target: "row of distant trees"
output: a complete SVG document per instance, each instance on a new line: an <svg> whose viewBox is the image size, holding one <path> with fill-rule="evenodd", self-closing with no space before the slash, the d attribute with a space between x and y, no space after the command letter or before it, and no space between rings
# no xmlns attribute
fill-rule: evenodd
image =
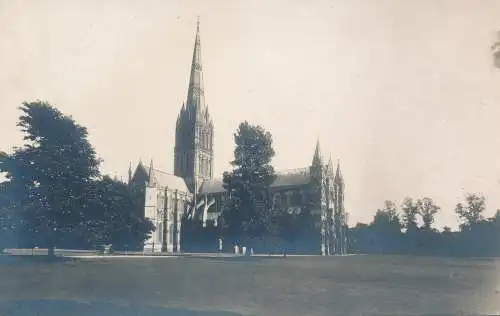
<svg viewBox="0 0 500 316"><path fill-rule="evenodd" d="M397 212L397 205L391 201L386 201L383 208L377 210L373 220L370 224L359 223L349 230L349 244L351 252L366 253L379 253L433 255L472 256L500 256L500 209L493 216L487 219L484 215L486 208L486 202L483 196L476 194L467 194L464 202L457 204L455 208L455 212L461 221L458 231L451 231L450 227L445 227L441 232L433 227L435 216L440 209L431 198L416 199L406 198L400 208L401 212ZM424 223L418 226L418 222Z"/></svg>
<svg viewBox="0 0 500 316"><path fill-rule="evenodd" d="M55 247L83 248L87 249L106 244L113 244L114 248L137 249L153 228L152 223L143 217L143 204L144 192L139 188L130 187L125 183L101 174L98 168L101 162L87 138L87 130L46 102L23 103L20 109L22 113L17 124L24 135L24 145L13 149L11 155L0 151L0 172L5 174L7 181L0 183L0 249L10 247L37 247L49 249L49 254L53 255Z"/></svg>

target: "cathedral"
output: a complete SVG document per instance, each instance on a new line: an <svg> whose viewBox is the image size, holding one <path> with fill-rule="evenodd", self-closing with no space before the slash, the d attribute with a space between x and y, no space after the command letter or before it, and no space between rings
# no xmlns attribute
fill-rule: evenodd
<svg viewBox="0 0 500 316"><path fill-rule="evenodd" d="M222 175L215 178L213 172L214 158L214 123L204 100L203 72L201 54L199 21L197 26L186 102L182 104L176 123L174 158L174 170L173 174L156 169L151 161L147 167L141 160L133 173L129 167L129 184L142 187L145 193L144 208L144 215L152 221L156 228L144 245L144 252L182 252L182 238L183 222L198 223L200 229L217 227L226 195L222 181ZM313 241L310 252L323 255L343 254L347 253L346 240L347 215L344 205L344 180L338 162L335 168L331 158L325 163L320 148L320 144L317 140L310 166L286 171L276 171L276 178L271 187L273 209L299 217L306 216L313 219Z"/></svg>

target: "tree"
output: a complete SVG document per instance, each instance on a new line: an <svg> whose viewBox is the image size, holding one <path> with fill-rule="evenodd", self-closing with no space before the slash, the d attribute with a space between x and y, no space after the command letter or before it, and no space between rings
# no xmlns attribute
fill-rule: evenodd
<svg viewBox="0 0 500 316"><path fill-rule="evenodd" d="M440 208L440 207L437 206L432 199L427 197L422 199L417 202L418 212L421 215L423 223L423 229L427 231L430 231L435 219L435 214L437 214Z"/></svg>
<svg viewBox="0 0 500 316"><path fill-rule="evenodd" d="M37 101L29 103L25 103L19 108L22 112L18 124L24 134L25 146L15 149L12 155L2 156L0 160L0 171L7 173L7 177L17 190L17 196L22 207L23 228L32 235L36 242L47 247L50 255L54 255L54 248L67 236L73 234L82 226L83 216L83 209L86 201L85 194L90 183L99 176L99 161L93 148L87 139L87 129L79 125L70 117L63 114L46 102Z"/></svg>
<svg viewBox="0 0 500 316"><path fill-rule="evenodd" d="M14 203L10 188L11 188L10 184L7 180L6 182L0 182L0 252L2 252L5 248L15 246L15 230L17 222L15 216L15 203Z"/></svg>
<svg viewBox="0 0 500 316"><path fill-rule="evenodd" d="M402 219L402 226L406 228L407 232L415 231L417 228L417 216L419 212L418 205L417 201L416 203L412 198L407 197L404 200L401 208L403 212Z"/></svg>
<svg viewBox="0 0 500 316"><path fill-rule="evenodd" d="M274 167L270 164L275 154L272 144L272 135L262 127L257 125L251 125L246 121L240 124L234 136L235 144L234 159L231 163L234 169L230 172L225 172L223 176L224 187L227 192L228 196L223 213L223 223L231 234L237 234L241 232L250 237L260 237L275 231L275 227L271 210L269 188L275 179Z"/></svg>
<svg viewBox="0 0 500 316"><path fill-rule="evenodd" d="M485 209L485 199L482 195L472 194L467 194L465 200L465 205L461 203L458 203L455 209L456 213L462 221L461 228L469 228L483 220L483 213Z"/></svg>
<svg viewBox="0 0 500 316"><path fill-rule="evenodd" d="M496 225L496 227L500 228L500 209L497 209L494 216L490 218L490 221Z"/></svg>
<svg viewBox="0 0 500 316"><path fill-rule="evenodd" d="M392 201L386 200L384 203L384 208L382 209L377 210L376 215L375 213L374 222L372 222L377 224L377 223L385 225L387 224L390 225L394 225L394 227L401 227L401 225L399 217L397 213L397 212L396 204Z"/></svg>
<svg viewBox="0 0 500 316"><path fill-rule="evenodd" d="M379 250L383 252L391 252L398 248L398 244L399 238L401 234L401 225L400 221L395 204L391 201L384 201L384 208L377 210L372 223L369 228L374 232Z"/></svg>
<svg viewBox="0 0 500 316"><path fill-rule="evenodd" d="M154 229L153 223L144 217L143 210L143 205L140 198L136 193L133 188L118 180L114 180L108 176L104 176L102 180L95 181L88 195L91 199L88 206L88 210L84 212L87 224L87 239L93 243L104 244L112 244L114 249L137 249Z"/></svg>

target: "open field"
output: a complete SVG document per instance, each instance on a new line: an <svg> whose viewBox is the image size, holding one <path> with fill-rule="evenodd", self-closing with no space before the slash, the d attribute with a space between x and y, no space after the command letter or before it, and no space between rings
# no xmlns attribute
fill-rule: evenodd
<svg viewBox="0 0 500 316"><path fill-rule="evenodd" d="M487 259L466 259L390 256L367 256L328 257L246 258L206 258L184 257L148 258L103 258L69 259L48 263L38 257L0 257L0 315L35 315L34 310L40 311L39 315L196 315L202 316L225 315L299 315L407 315L456 314L460 312L491 314L500 311L500 261ZM74 304L51 304L60 307L59 311L49 309L50 305L36 300L72 300ZM35 300L28 304L14 305L17 300ZM206 312L193 314L187 312L185 308ZM175 310L159 309L162 307L179 308ZM81 313L75 314L74 307L79 307ZM228 313L207 313L211 311L224 311ZM143 306L156 306L147 309Z"/></svg>

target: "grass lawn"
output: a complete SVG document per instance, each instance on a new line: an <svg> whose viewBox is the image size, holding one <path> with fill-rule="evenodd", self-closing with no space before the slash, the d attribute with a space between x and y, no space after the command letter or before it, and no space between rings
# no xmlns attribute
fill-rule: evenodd
<svg viewBox="0 0 500 316"><path fill-rule="evenodd" d="M71 259L56 262L12 257L0 258L0 315L37 315L32 311L37 310L40 316L51 315L207 315L277 315L291 316L320 315L407 315L456 314L460 312L479 313L500 313L500 260L484 259L460 259L446 258L360 255L343 257L233 258L139 258ZM71 302L49 304L38 300L62 300ZM18 300L29 300L32 302L15 305ZM189 313L185 308L205 313ZM229 313L210 313L215 311L225 311ZM178 308L173 310L159 307Z"/></svg>

